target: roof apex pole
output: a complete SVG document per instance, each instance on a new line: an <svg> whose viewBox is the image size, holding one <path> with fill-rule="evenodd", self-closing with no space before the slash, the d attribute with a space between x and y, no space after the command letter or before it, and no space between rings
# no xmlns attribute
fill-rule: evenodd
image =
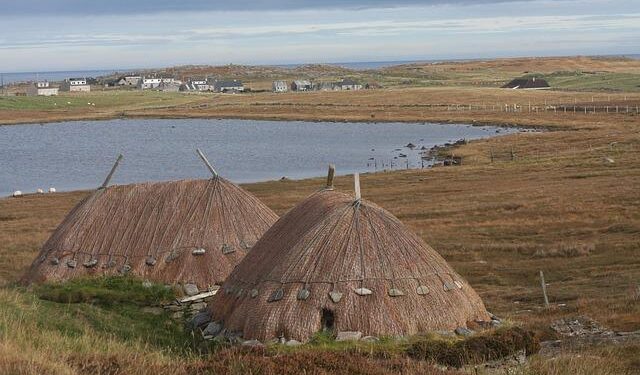
<svg viewBox="0 0 640 375"><path fill-rule="evenodd" d="M100 187L99 189L103 189L107 187L120 162L123 158L123 154L119 154L112 168L103 183Z"/></svg>
<svg viewBox="0 0 640 375"><path fill-rule="evenodd" d="M329 164L328 174L327 176L326 189L331 190L335 189L334 188L333 181L334 181L335 171L335 165L333 164Z"/></svg>
<svg viewBox="0 0 640 375"><path fill-rule="evenodd" d="M355 197L356 201L360 201L361 200L360 181L359 177L359 173L355 173L354 176L354 183Z"/></svg>
<svg viewBox="0 0 640 375"><path fill-rule="evenodd" d="M214 178L217 178L218 177L218 173L216 171L210 163L204 154L200 149L196 149L196 151L199 156L205 164L209 170L212 174Z"/></svg>

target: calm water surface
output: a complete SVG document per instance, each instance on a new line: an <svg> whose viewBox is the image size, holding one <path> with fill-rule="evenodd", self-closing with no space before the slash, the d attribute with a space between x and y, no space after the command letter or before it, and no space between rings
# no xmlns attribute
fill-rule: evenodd
<svg viewBox="0 0 640 375"><path fill-rule="evenodd" d="M423 145L427 148L464 138L476 139L514 132L519 130L463 125L414 124L398 123L342 123L191 119L179 120L130 119L126 120L68 122L42 125L0 126L0 196L6 196L19 189L26 193L55 186L58 191L94 188L100 185L120 152L125 156L111 183L117 184L190 178L208 178L209 173L195 153L195 148L201 148L221 175L235 182L250 182L277 179L284 176L297 179L324 175L328 163L335 163L339 174L374 171L374 162L380 168L393 164L393 168L422 167L420 149ZM403 146L412 143L418 146L414 151Z"/></svg>

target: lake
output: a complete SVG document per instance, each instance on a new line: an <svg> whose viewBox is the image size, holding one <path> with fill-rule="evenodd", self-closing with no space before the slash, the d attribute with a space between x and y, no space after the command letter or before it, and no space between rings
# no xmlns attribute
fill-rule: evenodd
<svg viewBox="0 0 640 375"><path fill-rule="evenodd" d="M190 119L170 120L148 119L125 119L104 121L81 121L11 126L0 126L0 196L7 196L17 189L29 194L39 188L55 187L59 191L96 188L101 184L119 153L125 156L112 180L112 184L192 178L206 178L211 175L196 154L195 149L201 148L219 173L232 181L240 183L278 179L284 177L298 179L325 175L328 163L336 163L337 174L371 172L385 168L419 168L430 164L430 160L423 161L420 152L422 146L428 148L465 138L470 140L517 132L519 129L502 129L488 126L478 127L463 124L355 123ZM414 150L405 147L409 142L417 146Z"/></svg>

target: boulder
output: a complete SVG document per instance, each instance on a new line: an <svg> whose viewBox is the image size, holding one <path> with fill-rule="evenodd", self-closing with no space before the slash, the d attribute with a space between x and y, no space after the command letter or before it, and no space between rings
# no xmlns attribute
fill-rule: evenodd
<svg viewBox="0 0 640 375"><path fill-rule="evenodd" d="M207 304L203 302L198 302L200 303L194 303L190 305L191 310L195 311L199 311L204 309L205 307L206 309Z"/></svg>
<svg viewBox="0 0 640 375"><path fill-rule="evenodd" d="M250 340L242 342L241 346L254 347L264 347L264 344L257 340Z"/></svg>
<svg viewBox="0 0 640 375"><path fill-rule="evenodd" d="M183 289L186 295L191 296L197 295L199 292L197 285L193 284L184 284L183 287Z"/></svg>
<svg viewBox="0 0 640 375"><path fill-rule="evenodd" d="M205 311L201 312L200 312L194 316L191 320L191 324L193 328L198 328L203 326L211 321L211 317L209 313Z"/></svg>
<svg viewBox="0 0 640 375"><path fill-rule="evenodd" d="M362 333L361 332L353 331L341 331L343 332L338 332L336 339L336 341L358 341L362 337Z"/></svg>
<svg viewBox="0 0 640 375"><path fill-rule="evenodd" d="M287 346L298 346L302 345L302 343L296 340L292 339L290 340L289 340L284 344Z"/></svg>
<svg viewBox="0 0 640 375"><path fill-rule="evenodd" d="M216 322L210 322L205 328L202 333L204 337L210 336L212 337L217 335L222 331L223 327L220 323Z"/></svg>

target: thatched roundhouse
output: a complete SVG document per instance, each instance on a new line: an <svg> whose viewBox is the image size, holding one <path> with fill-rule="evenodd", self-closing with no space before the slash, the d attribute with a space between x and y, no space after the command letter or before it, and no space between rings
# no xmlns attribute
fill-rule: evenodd
<svg viewBox="0 0 640 375"><path fill-rule="evenodd" d="M277 215L255 197L236 185L216 175L211 180L189 180L104 187L97 190L78 204L67 216L44 245L25 277L27 282L59 281L86 275L103 275L126 274L168 284L191 283L202 289L222 282L267 229L277 220Z"/></svg>
<svg viewBox="0 0 640 375"><path fill-rule="evenodd" d="M402 336L437 330L454 330L476 320L491 321L480 298L467 282L451 268L443 258L389 212L374 204L330 189L315 193L290 211L267 231L252 250L231 274L209 306L213 321L225 329L224 333L262 341L280 338L308 341L314 333L324 329L359 332L366 336Z"/></svg>

